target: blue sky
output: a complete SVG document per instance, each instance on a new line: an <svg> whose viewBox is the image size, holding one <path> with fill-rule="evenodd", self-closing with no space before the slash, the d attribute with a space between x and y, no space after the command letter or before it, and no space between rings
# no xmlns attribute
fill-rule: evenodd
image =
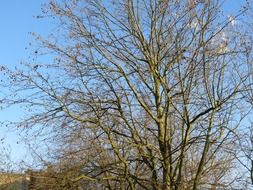
<svg viewBox="0 0 253 190"><path fill-rule="evenodd" d="M28 32L32 32L36 31L40 33L44 33L48 30L47 24L45 20L33 18L41 12L41 4L47 1L39 0L34 1L30 0L23 0L25 1L17 0L9 0L7 1L1 1L0 8L0 22L1 30L0 28L1 33L0 38L0 47L1 51L0 56L0 64L9 65L15 64L21 60L26 58L28 53L25 49L31 37Z"/></svg>
<svg viewBox="0 0 253 190"><path fill-rule="evenodd" d="M41 5L48 1L38 0L34 1L34 0L8 0L0 2L0 57L0 65L8 66L9 67L13 67L20 62L26 60L30 60L28 58L31 54L31 50L26 48L33 37L28 33L32 32L36 32L40 34L45 35L49 32L51 27L50 22L46 19L38 19L35 17L41 13ZM26 153L26 151L23 145L17 132L14 132L14 130L1 127L0 130L0 139L5 137L5 144L0 145L0 149L4 147L8 147L10 144L11 150L12 159L17 160L24 157ZM0 111L0 122L7 120L16 120L23 115L22 111L15 107L4 111Z"/></svg>
<svg viewBox="0 0 253 190"><path fill-rule="evenodd" d="M33 39L29 32L36 32L40 34L44 35L48 34L53 27L49 20L45 19L36 19L36 16L41 13L41 5L47 2L47 0L4 0L0 2L0 59L0 65L8 66L12 67L16 65L20 62L25 60L29 60L28 56L29 57L32 53L30 49L26 49L29 43ZM0 139L5 137L6 139L4 146L10 145L12 152L12 158L16 160L22 158L25 154L25 149L21 142L17 133L13 131L8 130L2 127L0 130ZM13 108L4 111L0 111L0 122L6 120L17 120L23 113L17 108ZM233 13L240 9L243 0L229 0L224 4L224 8L228 15Z"/></svg>

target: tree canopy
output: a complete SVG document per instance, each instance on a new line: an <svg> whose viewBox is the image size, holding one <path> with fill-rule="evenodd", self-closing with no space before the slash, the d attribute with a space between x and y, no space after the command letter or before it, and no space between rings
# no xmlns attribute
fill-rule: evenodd
<svg viewBox="0 0 253 190"><path fill-rule="evenodd" d="M49 54L54 58L48 63L23 63L22 67L14 71L4 69L10 80L9 88L13 94L5 99L7 104L21 104L27 107L27 117L16 125L32 131L33 137L39 138L46 145L40 147L46 154L41 160L58 161L54 170L63 179L75 188L94 189L128 189L135 190L144 189L165 190L230 189L237 186L242 187L248 176L244 176L242 162L251 171L246 159L251 160L249 149L244 146L250 138L248 124L245 120L251 116L252 100L252 37L250 24L239 20L251 11L249 3L233 16L224 14L221 1L215 0L117 0L80 0L60 1L52 0L44 10L44 14L57 20L59 29L47 38L34 34L38 44L37 55ZM72 187L63 185L61 188L71 189Z"/></svg>

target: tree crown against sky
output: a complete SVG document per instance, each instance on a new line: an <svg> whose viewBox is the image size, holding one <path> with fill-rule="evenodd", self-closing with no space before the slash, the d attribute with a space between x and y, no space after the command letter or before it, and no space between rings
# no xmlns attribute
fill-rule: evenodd
<svg viewBox="0 0 253 190"><path fill-rule="evenodd" d="M58 32L46 39L35 34L39 47L35 52L38 56L47 52L55 58L47 63L26 63L15 71L3 69L9 77L11 95L5 99L6 103L15 105L19 103L27 106L28 116L17 124L31 130L33 135L46 145L37 147L47 153L47 158L38 157L44 161L45 159L59 163L57 170L69 171L72 175L66 175L68 180L87 188L94 189L161 189L172 190L214 188L231 188L239 183L243 176L236 169L240 164L239 156L244 152L250 158L244 146L239 151L238 146L244 143L246 129L242 122L250 114L252 71L251 64L251 35L246 25L237 21L251 8L249 3L235 15L223 15L220 1L213 0L205 1L128 0L116 1L89 0L77 1L51 1L45 10L45 14L58 19L60 25Z"/></svg>

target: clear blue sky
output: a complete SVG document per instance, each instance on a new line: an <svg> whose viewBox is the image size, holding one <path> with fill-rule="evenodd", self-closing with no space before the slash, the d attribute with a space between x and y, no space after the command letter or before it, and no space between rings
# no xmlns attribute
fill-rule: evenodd
<svg viewBox="0 0 253 190"><path fill-rule="evenodd" d="M4 0L0 2L0 65L10 66L12 67L16 65L23 60L29 60L28 57L32 53L25 49L28 45L32 38L29 32L35 32L46 35L53 27L49 20L38 19L34 18L41 13L41 7L42 3L48 2L48 0ZM6 137L6 143L2 146L6 146L8 143L12 148L12 158L17 159L23 157L25 153L24 147L21 143L17 144L19 138L16 132L10 132L5 128L0 128L0 140L2 137ZM0 111L0 121L9 120L16 120L23 114L18 108L14 108L4 111ZM235 12L239 9L243 0L227 0L224 6L224 8L229 15ZM0 146L1 149L1 143Z"/></svg>
<svg viewBox="0 0 253 190"><path fill-rule="evenodd" d="M37 19L35 17L41 13L41 5L48 1L38 0L6 0L0 2L0 65L12 67L16 65L21 61L28 60L29 55L31 55L30 50L26 48L33 37L28 32L35 32L46 35L50 30L51 26L49 20ZM0 143L0 150L10 144L12 155L12 159L16 160L22 158L26 153L24 146L20 140L19 136L16 132L8 130L2 127L0 129L0 139L6 137L5 142L2 146ZM5 111L0 111L0 121L11 120L16 120L23 115L22 110L17 108L13 108Z"/></svg>

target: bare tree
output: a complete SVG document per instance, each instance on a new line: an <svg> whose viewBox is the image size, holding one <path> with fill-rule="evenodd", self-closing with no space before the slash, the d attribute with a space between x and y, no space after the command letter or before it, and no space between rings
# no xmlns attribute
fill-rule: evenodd
<svg viewBox="0 0 253 190"><path fill-rule="evenodd" d="M235 140L240 132L240 124L249 112L242 104L245 90L250 74L247 68L250 47L244 45L245 39L236 26L236 21L247 9L243 9L237 15L228 17L222 13L220 1L166 0L72 0L70 1L51 1L45 12L59 21L60 29L47 40L37 35L35 36L41 45L35 53L39 55L49 51L55 57L51 63L24 63L25 69L7 72L10 77L14 96L8 98L10 104L20 103L28 107L29 115L18 124L32 130L33 134L37 131L41 139L50 146L51 158L67 164L63 168L73 165L78 175L71 175L69 180L89 189L160 189L167 190L231 188L240 176L230 175L237 165Z"/></svg>

